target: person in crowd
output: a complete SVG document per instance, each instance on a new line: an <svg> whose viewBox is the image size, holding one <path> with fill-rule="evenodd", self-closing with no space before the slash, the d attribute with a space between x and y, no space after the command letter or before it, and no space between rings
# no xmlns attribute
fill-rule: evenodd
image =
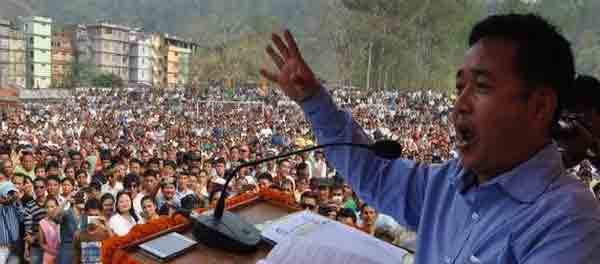
<svg viewBox="0 0 600 264"><path fill-rule="evenodd" d="M57 257L57 263L60 264L72 263L73 257L73 238L76 231L80 229L81 225L81 218L85 203L84 193L80 192L73 196L63 204L61 206L59 200L60 209L56 219L56 221L60 226L60 242L59 251Z"/></svg>
<svg viewBox="0 0 600 264"><path fill-rule="evenodd" d="M131 196L128 192L122 191L117 194L116 199L116 206L117 208L114 215L109 219L108 224L113 233L119 236L125 236L138 222L138 217L134 210Z"/></svg>
<svg viewBox="0 0 600 264"><path fill-rule="evenodd" d="M44 206L47 212L47 216L39 222L39 235L38 239L40 246L43 251L43 264L52 264L56 263L60 241L59 226L56 221L60 212L61 208L59 206L57 199L53 198L46 199L45 206Z"/></svg>
<svg viewBox="0 0 600 264"><path fill-rule="evenodd" d="M107 219L111 218L115 212L115 197L110 193L106 193L102 195L100 200L102 205L102 212L103 216Z"/></svg>
<svg viewBox="0 0 600 264"><path fill-rule="evenodd" d="M78 190L82 190L89 187L90 180L88 175L87 170L83 169L76 171L76 181L77 179L76 185Z"/></svg>
<svg viewBox="0 0 600 264"><path fill-rule="evenodd" d="M18 245L23 238L21 235L20 223L23 218L23 210L18 199L17 190L13 183L9 181L0 182L0 259L0 263L20 263L20 257ZM5 173L0 170L0 174Z"/></svg>
<svg viewBox="0 0 600 264"><path fill-rule="evenodd" d="M61 182L61 189L62 191L60 195L61 199L65 201L69 201L72 196L76 193L75 190L75 182L74 178L65 177ZM68 209L68 205L66 208Z"/></svg>
<svg viewBox="0 0 600 264"><path fill-rule="evenodd" d="M357 227L356 222L357 224L357 217L353 210L348 208L344 208L340 209L336 217L337 221L349 226L355 228Z"/></svg>
<svg viewBox="0 0 600 264"><path fill-rule="evenodd" d="M266 172L260 173L257 177L259 189L269 188L271 187L273 183L273 179L270 173Z"/></svg>
<svg viewBox="0 0 600 264"><path fill-rule="evenodd" d="M101 263L101 256L102 242L108 239L112 236L112 232L106 223L108 222L102 213L102 205L100 201L94 197L86 201L84 209L85 208L86 226L76 232L73 240L74 250L74 256L73 263L78 264L94 264Z"/></svg>
<svg viewBox="0 0 600 264"><path fill-rule="evenodd" d="M144 194L140 192L141 188L140 177L136 174L130 173L125 177L124 184L124 189L131 195L133 204L134 211L140 220L141 219L142 209L141 204L141 200L144 196Z"/></svg>
<svg viewBox="0 0 600 264"><path fill-rule="evenodd" d="M65 166L64 171L64 178L68 178L74 180L76 180L76 170L77 170L74 163L69 163Z"/></svg>
<svg viewBox="0 0 600 264"><path fill-rule="evenodd" d="M487 262L499 259L503 262L560 263L570 262L594 263L600 256L596 249L600 246L600 223L596 219L600 212L600 205L587 188L565 173L562 159L551 133L565 95L571 90L575 74L573 56L569 42L549 23L541 17L530 14L508 14L487 17L475 25L469 36L468 50L457 72L456 90L458 95L450 117L456 132L456 144L460 157L442 164L430 165L402 159L382 160L370 151L346 148L326 148L327 158L367 202L406 226L418 231L416 263L456 262ZM279 70L275 73L261 69L262 76L276 83L287 96L300 105L313 128L318 142L327 143L339 142L370 143L370 139L349 113L340 110L303 58L290 32L285 30L284 39L273 33L273 41L278 51L269 46L266 50ZM493 231L500 234L482 243L468 237L479 237ZM465 248L475 248L474 252L461 250ZM532 205L526 208L521 207L524 202Z"/></svg>
<svg viewBox="0 0 600 264"><path fill-rule="evenodd" d="M304 192L301 197L300 204L300 205L303 209L311 211L315 213L319 212L318 200L318 196L316 193L312 192Z"/></svg>
<svg viewBox="0 0 600 264"><path fill-rule="evenodd" d="M120 172L124 169L120 166L116 166L116 167L110 170L107 174L107 181L106 183L102 185L102 189L101 192L104 193L109 193L113 195L113 197L116 197L117 193L124 190L124 187L120 176L121 176Z"/></svg>
<svg viewBox="0 0 600 264"><path fill-rule="evenodd" d="M14 173L20 173L28 176L32 178L36 178L35 171L35 160L33 152L32 152L28 150L25 150L21 152L20 164L14 168Z"/></svg>
<svg viewBox="0 0 600 264"><path fill-rule="evenodd" d="M172 215L177 209L181 207L180 201L176 195L176 180L172 177L163 177L161 180L161 185L160 192L158 196L157 201L158 210L160 215Z"/></svg>
<svg viewBox="0 0 600 264"><path fill-rule="evenodd" d="M374 207L370 206L367 204L363 204L360 209L360 229L364 231L364 232L368 234L373 235L375 234L376 227L376 223L378 216L378 214Z"/></svg>
<svg viewBox="0 0 600 264"><path fill-rule="evenodd" d="M58 176L53 175L47 177L46 186L47 195L52 198L57 199L57 200L61 206L67 201L60 195L60 191L61 181Z"/></svg>
<svg viewBox="0 0 600 264"><path fill-rule="evenodd" d="M47 174L46 173L46 168L43 166L36 166L35 171L35 178L46 178Z"/></svg>
<svg viewBox="0 0 600 264"><path fill-rule="evenodd" d="M47 196L46 193L46 179L43 177L37 177L34 183L34 188L35 198L24 204L24 222L25 240L29 249L30 263L35 264L42 263L43 252L38 240L39 236L38 234L40 221L46 217L47 213L45 206Z"/></svg>
<svg viewBox="0 0 600 264"><path fill-rule="evenodd" d="M18 172L14 174L11 180L12 183L14 184L18 191L18 198L22 200L23 196L25 193L24 187L25 183L25 178L28 177L28 176L22 173Z"/></svg>
<svg viewBox="0 0 600 264"><path fill-rule="evenodd" d="M142 215L144 220L146 223L152 220L158 219L159 218L158 209L154 198L150 196L144 196L141 201L141 205L143 209Z"/></svg>

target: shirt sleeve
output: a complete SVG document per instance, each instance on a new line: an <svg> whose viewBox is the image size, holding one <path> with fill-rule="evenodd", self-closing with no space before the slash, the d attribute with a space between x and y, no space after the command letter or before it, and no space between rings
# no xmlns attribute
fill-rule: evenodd
<svg viewBox="0 0 600 264"><path fill-rule="evenodd" d="M571 219L563 222L560 226L550 232L530 249L519 263L530 264L538 263L553 264L571 263L590 264L597 263L600 258L600 228L600 220L596 219L579 219L575 220Z"/></svg>
<svg viewBox="0 0 600 264"><path fill-rule="evenodd" d="M379 211L392 217L401 224L413 229L417 228L424 204L426 188L431 174L441 166L437 166L433 169L413 161L400 159L392 160L383 159L366 149L343 146L325 148L325 154L328 160L351 185L362 200L373 206ZM353 119L351 114L341 110L336 106L328 92L322 87L319 93L302 104L306 117L310 121L319 144L339 143L348 142L368 145L371 141L360 126Z"/></svg>

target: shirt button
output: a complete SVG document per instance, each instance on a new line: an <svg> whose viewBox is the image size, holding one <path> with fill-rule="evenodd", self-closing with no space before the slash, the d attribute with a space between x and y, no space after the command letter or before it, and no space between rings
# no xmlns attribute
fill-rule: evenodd
<svg viewBox="0 0 600 264"><path fill-rule="evenodd" d="M445 256L444 258L444 262L449 264L450 262L451 264L451 258L449 256Z"/></svg>
<svg viewBox="0 0 600 264"><path fill-rule="evenodd" d="M476 256L472 255L471 255L469 259L471 263L473 263L477 264L481 263L480 261Z"/></svg>
<svg viewBox="0 0 600 264"><path fill-rule="evenodd" d="M471 217L473 221L477 221L479 218L479 214L477 213L472 213Z"/></svg>

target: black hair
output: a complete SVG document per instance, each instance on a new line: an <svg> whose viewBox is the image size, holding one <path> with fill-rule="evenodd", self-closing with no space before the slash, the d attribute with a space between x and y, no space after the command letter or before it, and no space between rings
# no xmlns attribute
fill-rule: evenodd
<svg viewBox="0 0 600 264"><path fill-rule="evenodd" d="M260 181L261 179L265 179L271 182L273 182L273 177L267 172L263 172L265 173L262 173L257 176L257 180Z"/></svg>
<svg viewBox="0 0 600 264"><path fill-rule="evenodd" d="M542 85L549 85L556 93L558 100L558 105L554 117L554 121L558 118L562 105L562 100L573 85L575 74L574 58L570 44L562 34L551 24L543 18L534 14L508 14L490 16L475 25L470 34L468 43L470 47L474 46L478 41L484 38L498 38L513 41L516 45L516 65L521 78L525 82L529 89L534 89ZM529 91L525 91L525 95L529 95Z"/></svg>
<svg viewBox="0 0 600 264"><path fill-rule="evenodd" d="M574 88L575 92L571 95L569 95L566 99L565 105L567 109L580 105L586 108L590 108L596 111L596 112L600 112L600 81L593 76L580 74L575 78Z"/></svg>
<svg viewBox="0 0 600 264"><path fill-rule="evenodd" d="M125 189L129 189L134 182L138 187L140 184L140 179L138 175L134 173L130 173L126 175L124 180L123 183Z"/></svg>
<svg viewBox="0 0 600 264"><path fill-rule="evenodd" d="M143 164L145 163L141 160L137 158L132 158L130 161L130 163L136 163L140 165L141 166L145 165Z"/></svg>
<svg viewBox="0 0 600 264"><path fill-rule="evenodd" d="M102 210L102 204L99 200L95 198L92 198L87 200L84 207L85 211L94 210L92 209Z"/></svg>
<svg viewBox="0 0 600 264"><path fill-rule="evenodd" d="M348 218L348 217L352 218L353 223L356 223L357 219L356 215L352 209L348 208L341 208L343 209L339 210L336 218L339 220L340 217Z"/></svg>
<svg viewBox="0 0 600 264"><path fill-rule="evenodd" d="M129 196L130 200L130 208L128 211L128 212L137 223L139 219L137 215L134 210L133 201L133 197L132 197L130 192L126 191L120 191L119 193L118 191L115 201L115 213L119 214L121 213L118 208L119 198L124 195L125 195Z"/></svg>
<svg viewBox="0 0 600 264"><path fill-rule="evenodd" d="M33 181L34 185L36 182L41 182L45 185L47 184L47 180L44 178L38 177Z"/></svg>
<svg viewBox="0 0 600 264"><path fill-rule="evenodd" d="M62 182L58 176L56 176L52 175L54 176L49 176L46 178L47 182L51 181L52 180L57 182L58 183L62 183Z"/></svg>
<svg viewBox="0 0 600 264"><path fill-rule="evenodd" d="M115 197L110 193L104 193L101 197L101 199L100 200L103 205L104 201L109 200L109 199L113 200L113 205L115 202Z"/></svg>
<svg viewBox="0 0 600 264"><path fill-rule="evenodd" d="M140 202L140 205L143 209L143 205L145 201L151 201L155 206L157 205L155 199L148 195L147 195L143 197ZM158 211L158 208L157 209Z"/></svg>
<svg viewBox="0 0 600 264"><path fill-rule="evenodd" d="M318 200L318 194L312 191L308 191L303 193L302 193L300 201L301 199L301 201L305 198L311 198L317 200Z"/></svg>
<svg viewBox="0 0 600 264"><path fill-rule="evenodd" d="M51 168L57 168L57 169L59 168L59 164L58 162L54 160L50 160L46 165L46 171L47 171Z"/></svg>
<svg viewBox="0 0 600 264"><path fill-rule="evenodd" d="M184 209L196 209L200 207L200 200L196 195L192 194L188 194L181 199L181 207Z"/></svg>
<svg viewBox="0 0 600 264"><path fill-rule="evenodd" d="M71 178L67 177L65 178L60 181L61 183L61 184L68 181L72 184L71 185L75 186L75 180Z"/></svg>
<svg viewBox="0 0 600 264"><path fill-rule="evenodd" d="M160 172L155 170L147 170L144 174L144 178L149 177L154 177L158 179L160 176Z"/></svg>

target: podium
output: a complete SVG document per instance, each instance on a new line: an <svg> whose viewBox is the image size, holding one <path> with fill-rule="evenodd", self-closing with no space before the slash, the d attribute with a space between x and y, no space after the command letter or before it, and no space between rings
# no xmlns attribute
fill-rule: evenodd
<svg viewBox="0 0 600 264"><path fill-rule="evenodd" d="M103 263L125 263L129 264L142 263L175 263L179 264L198 263L254 263L267 256L273 247L265 242L261 242L257 251L247 254L231 252L222 249L210 248L204 245L199 241L199 245L187 252L167 262L161 262L140 249L139 245L147 241L154 239L170 232L177 232L195 240L191 232L192 225L189 220L182 216L178 215L174 217L163 217L147 224L135 226L125 237L115 237L103 242L102 253ZM227 210L238 214L249 223L256 224L261 224L267 221L277 219L297 211L301 210L292 197L277 191L265 189L257 193L251 193L239 195L227 200ZM207 211L205 207L197 211L200 212Z"/></svg>

